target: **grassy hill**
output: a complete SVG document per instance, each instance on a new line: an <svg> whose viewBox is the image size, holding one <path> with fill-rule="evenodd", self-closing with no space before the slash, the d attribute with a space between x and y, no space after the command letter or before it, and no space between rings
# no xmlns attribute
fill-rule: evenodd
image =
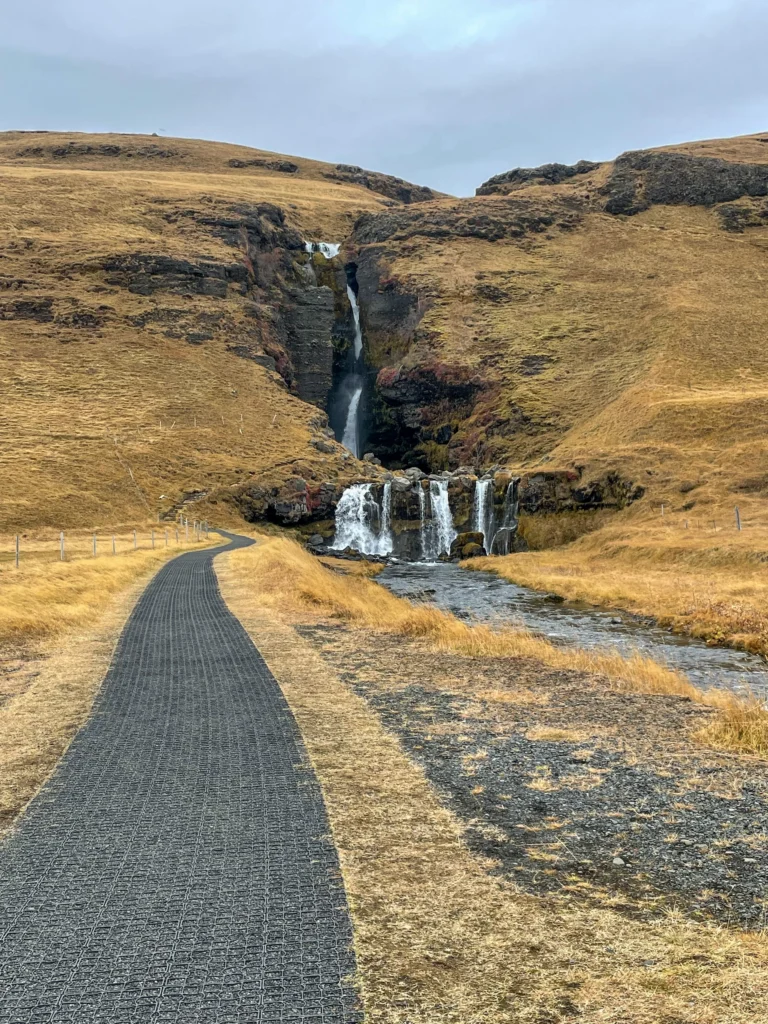
<svg viewBox="0 0 768 1024"><path fill-rule="evenodd" d="M642 483L658 502L680 500L679 484L694 483L710 498L768 492L768 452L763 425L768 407L768 294L768 135L692 144L623 157L613 163L574 169L552 166L503 174L481 188L482 195L366 216L357 228L364 301L370 291L368 327L382 371L378 383L385 415L407 400L391 378L413 381L428 369L446 384L427 404L411 453L435 465L510 463L527 468L585 466L588 473L612 467ZM376 312L376 295L385 292L411 300L408 317L392 320ZM629 175L642 194L637 213L614 212ZM472 402L450 400L459 380L471 386ZM734 165L754 172L746 187L740 178L730 183ZM660 168L629 168L658 160Z"/></svg>
<svg viewBox="0 0 768 1024"><path fill-rule="evenodd" d="M340 445L323 454L310 442L325 439L322 413L287 390L286 381L269 368L287 361L285 315L290 314L290 287L301 287L302 238L343 241L358 215L433 194L386 176L234 146L196 141L138 136L6 132L0 136L0 370L4 392L0 422L0 531L129 523L172 510L185 494L235 487L255 475L280 482L302 458L324 480L344 470Z"/></svg>

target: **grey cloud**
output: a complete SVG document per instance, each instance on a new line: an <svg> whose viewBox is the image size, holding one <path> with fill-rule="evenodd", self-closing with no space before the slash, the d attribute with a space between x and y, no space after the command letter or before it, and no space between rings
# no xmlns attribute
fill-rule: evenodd
<svg viewBox="0 0 768 1024"><path fill-rule="evenodd" d="M503 23L492 17L469 46L429 29L429 18L415 21L411 37L399 34L396 20L378 30L375 18L344 21L356 8L344 0L306 4L292 27L274 4L238 5L222 0L213 29L201 1L159 3L163 16L151 20L149 0L131 8L134 18L146 13L149 29L127 34L103 13L87 34L78 30L91 9L91 2L56 4L46 30L34 31L46 20L17 13L4 35L6 50L0 53L0 127L133 131L167 130L168 134L223 139L296 154L361 164L465 195L485 178L517 164L536 164L549 160L606 159L624 150L702 137L748 133L768 126L755 121L768 98L763 49L768 32L768 8L762 0L622 0L538 0L426 6L445 18L470 17L470 12L508 15Z"/></svg>

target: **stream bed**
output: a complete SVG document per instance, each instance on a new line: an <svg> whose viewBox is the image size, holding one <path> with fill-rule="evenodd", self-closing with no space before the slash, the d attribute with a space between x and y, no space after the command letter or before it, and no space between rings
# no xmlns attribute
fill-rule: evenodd
<svg viewBox="0 0 768 1024"><path fill-rule="evenodd" d="M726 648L708 646L702 641L673 633L624 612L571 603L556 603L551 596L520 586L489 573L463 569L455 564L439 563L396 563L389 565L376 577L377 581L399 596L432 603L465 620L500 625L520 625L558 645L571 645L589 649L614 649L625 655L637 651L682 672L696 685L702 688L720 687L743 693L749 690L768 699L768 664L759 656Z"/></svg>

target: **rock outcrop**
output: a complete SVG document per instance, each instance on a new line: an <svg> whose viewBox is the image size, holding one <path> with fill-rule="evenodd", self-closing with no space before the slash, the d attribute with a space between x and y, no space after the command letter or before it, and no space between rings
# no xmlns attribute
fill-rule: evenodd
<svg viewBox="0 0 768 1024"><path fill-rule="evenodd" d="M762 164L733 162L711 157L699 157L672 151L634 151L623 154L616 160L611 175L601 191L606 198L604 209L609 213L632 215L659 204L670 205L712 206L746 197L762 197L768 195L768 162Z"/></svg>
<svg viewBox="0 0 768 1024"><path fill-rule="evenodd" d="M534 168L525 168L519 167L492 177L476 189L476 195L481 196L497 194L508 194L531 185L557 185L578 175L588 174L599 168L602 164L584 160L582 160L573 165L558 163L550 163Z"/></svg>
<svg viewBox="0 0 768 1024"><path fill-rule="evenodd" d="M325 172L324 176L332 180L359 185L397 202L407 204L427 202L438 197L440 195L428 187L415 185L400 178L366 170L356 165L337 164L333 171Z"/></svg>

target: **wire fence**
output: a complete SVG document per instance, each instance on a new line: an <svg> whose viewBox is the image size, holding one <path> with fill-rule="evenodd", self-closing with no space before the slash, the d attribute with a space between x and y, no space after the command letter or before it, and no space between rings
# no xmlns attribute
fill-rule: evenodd
<svg viewBox="0 0 768 1024"><path fill-rule="evenodd" d="M684 530L703 530L714 532L730 529L741 532L750 525L742 519L739 507L733 507L733 519L729 516L719 518L710 518L705 515L683 517L679 512L673 511L669 505L661 504L660 509L661 518L666 526L676 526Z"/></svg>
<svg viewBox="0 0 768 1024"><path fill-rule="evenodd" d="M182 518L179 522L163 527L117 532L60 531L54 536L16 534L0 541L0 563L6 567L20 568L24 564L56 561L61 562L129 554L135 551L180 548L197 545L208 539L210 531L208 522Z"/></svg>

